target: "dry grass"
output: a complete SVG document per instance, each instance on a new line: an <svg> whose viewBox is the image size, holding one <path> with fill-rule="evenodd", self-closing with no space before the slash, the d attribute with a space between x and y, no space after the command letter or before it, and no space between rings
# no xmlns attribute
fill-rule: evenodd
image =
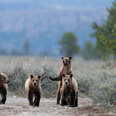
<svg viewBox="0 0 116 116"><path fill-rule="evenodd" d="M72 66L73 72L75 77L78 81L79 83L80 91L86 94L92 98L96 102L101 102L108 105L110 104L114 104L112 103L115 102L116 96L116 89L115 91L116 85L115 86L116 80L116 67L110 68L105 67L107 63L102 61L87 61L79 59L73 59ZM9 85L10 90L12 91L16 91L17 89L22 92L22 88L24 87L25 78L26 79L30 73L43 74L45 73L44 77L45 76L55 76L57 75L62 63L60 58L56 58L40 57L10 57L0 56L0 70L6 72L7 72L11 82L11 85ZM43 88L44 92L43 93L45 97L51 96L55 95L55 92L57 88L57 84L53 82L51 82L47 77L43 82Z"/></svg>

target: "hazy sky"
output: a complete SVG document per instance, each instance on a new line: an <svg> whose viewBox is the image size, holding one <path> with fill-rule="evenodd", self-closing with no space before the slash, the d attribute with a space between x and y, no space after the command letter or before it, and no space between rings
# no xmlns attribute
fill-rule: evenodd
<svg viewBox="0 0 116 116"><path fill-rule="evenodd" d="M44 5L51 4L51 6L54 5L58 6L56 5L66 6L76 6L85 7L89 7L87 8L92 7L94 8L99 7L97 8L102 7L109 6L113 0L0 0L0 3L14 4L12 3L17 4L15 3L20 4L18 3L22 4L26 3L27 4L31 4L29 3L33 4Z"/></svg>
<svg viewBox="0 0 116 116"><path fill-rule="evenodd" d="M102 19L107 16L106 7L110 7L112 3L113 0L0 0L0 47L6 48L7 46L7 49L17 48L17 45L20 50L22 45L23 46L25 39L30 38L31 40L35 40L36 41L31 41L31 46L33 51L40 51L44 50L48 46L49 50L56 51L58 50L58 41L61 37L64 32L66 31L70 31L75 32L75 33L79 39L79 43L82 47L85 41L92 40L89 35L92 31L90 24L94 21L97 21L98 23L102 23ZM38 49L38 45L39 43L39 47Z"/></svg>

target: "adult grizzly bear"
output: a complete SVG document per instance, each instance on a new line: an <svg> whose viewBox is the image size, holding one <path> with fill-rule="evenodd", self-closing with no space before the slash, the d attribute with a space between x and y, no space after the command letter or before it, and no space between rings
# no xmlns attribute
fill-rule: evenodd
<svg viewBox="0 0 116 116"><path fill-rule="evenodd" d="M39 106L40 101L41 97L41 76L36 76L31 74L27 80L26 79L25 85L25 89L26 95L28 99L30 105L35 106Z"/></svg>
<svg viewBox="0 0 116 116"><path fill-rule="evenodd" d="M78 105L78 86L77 82L73 76L71 73L71 75L67 75L63 74L62 79L62 86L60 90L61 94L60 104L63 105L70 105L72 107L77 107Z"/></svg>
<svg viewBox="0 0 116 116"><path fill-rule="evenodd" d="M62 66L57 77L54 78L50 77L49 76L50 80L55 81L59 81L58 84L58 89L56 94L57 104L59 104L60 100L60 88L62 87L62 83L61 79L63 74L72 74L72 57L64 57L60 58L62 59Z"/></svg>
<svg viewBox="0 0 116 116"><path fill-rule="evenodd" d="M1 104L5 104L7 97L7 93L8 83L9 83L7 75L3 72L0 74L0 92L2 100L1 98L0 103Z"/></svg>

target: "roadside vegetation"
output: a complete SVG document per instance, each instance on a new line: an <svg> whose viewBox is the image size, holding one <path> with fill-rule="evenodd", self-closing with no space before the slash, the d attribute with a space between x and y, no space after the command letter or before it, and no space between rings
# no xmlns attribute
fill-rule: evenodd
<svg viewBox="0 0 116 116"><path fill-rule="evenodd" d="M43 97L55 97L57 88L57 82L54 82L48 79L49 76L55 77L58 73L61 65L61 61L60 58L58 59L49 58L45 57L46 58L32 57L0 57L0 59L2 62L0 66L7 66L5 67L0 67L1 71L2 71L6 72L10 81L9 86L9 91L16 94L17 95L23 96L25 95L24 88L24 84L29 75L33 73L34 74L38 74L43 76L41 77L45 79L41 82L43 91ZM94 103L101 103L107 105L111 105L115 103L116 101L116 76L116 68L107 66L108 63L101 61L88 61L77 59L73 59L72 64L73 71L74 75L74 77L78 80L80 93L82 93L89 97L93 99Z"/></svg>

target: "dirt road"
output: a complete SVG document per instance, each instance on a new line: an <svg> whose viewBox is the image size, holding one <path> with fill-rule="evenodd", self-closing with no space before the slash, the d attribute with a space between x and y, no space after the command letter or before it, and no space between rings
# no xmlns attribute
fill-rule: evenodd
<svg viewBox="0 0 116 116"><path fill-rule="evenodd" d="M17 97L13 96L15 97L8 97L7 101L5 105L0 105L0 116L116 116L116 115L97 115L99 110L99 114L100 113L104 112L104 109L103 108L97 109L99 108L93 108L92 103L92 101L90 99L86 98L79 98L79 108L75 108L67 107L68 106L63 107L59 105L56 105L56 100L52 98L46 99L47 98L42 98L41 101L39 109L38 107L33 107L29 106L26 98ZM95 113L93 112L94 110L95 112Z"/></svg>

